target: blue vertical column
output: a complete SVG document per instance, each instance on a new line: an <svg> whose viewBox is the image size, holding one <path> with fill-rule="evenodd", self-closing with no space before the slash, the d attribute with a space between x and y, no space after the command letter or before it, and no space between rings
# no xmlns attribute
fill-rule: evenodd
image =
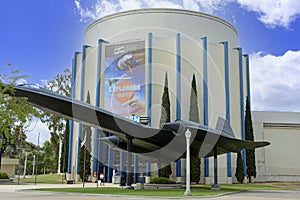
<svg viewBox="0 0 300 200"><path fill-rule="evenodd" d="M102 53L102 43L105 42L104 40L100 39L98 41L98 46L97 63L96 82L95 101L95 105L96 107L100 107L100 98L101 90L100 85L101 75L101 71ZM100 134L98 129L95 129L94 132L94 152L93 169L94 173L96 170L98 178L100 174L100 168L102 167L102 163L100 162L101 156L100 158L100 154L103 154L103 151L100 151L100 147L101 143L100 138Z"/></svg>
<svg viewBox="0 0 300 200"><path fill-rule="evenodd" d="M112 181L113 172L114 162L114 149L110 147L108 147L108 167L107 178L107 182L111 183Z"/></svg>
<svg viewBox="0 0 300 200"><path fill-rule="evenodd" d="M208 75L207 56L207 37L202 37L203 45L203 83L203 101L204 119L204 125L207 126L208 126ZM204 166L205 170L204 171L204 175L205 177L209 177L209 158L207 157L205 158L204 159Z"/></svg>
<svg viewBox="0 0 300 200"><path fill-rule="evenodd" d="M247 74L247 94L249 102L249 105L251 109L251 100L250 96L251 98L250 87L250 70L249 59L249 55L247 54L243 56L246 58L246 68L247 72L246 70Z"/></svg>
<svg viewBox="0 0 300 200"><path fill-rule="evenodd" d="M100 179L100 174L103 173L104 173L104 165L102 161L103 159L104 161L104 143L99 140L99 144L100 146L98 148L99 162L98 160L99 165L98 163L98 169L99 173L98 174ZM101 136L101 134L102 130L98 130L99 136L100 138Z"/></svg>
<svg viewBox="0 0 300 200"><path fill-rule="evenodd" d="M69 141L68 158L68 164L67 173L71 174L72 164L72 157L73 139L73 120L69 120L69 124L70 128L69 133ZM74 57L72 61L72 70L71 87L71 95L72 101L75 97L75 82L76 74L77 58L78 52L75 52L74 55Z"/></svg>
<svg viewBox="0 0 300 200"><path fill-rule="evenodd" d="M86 53L86 49L90 46L84 45L83 44L82 53L82 60L81 73L81 77L80 94L80 101L84 102L84 84L85 68L85 63ZM77 142L78 141L77 151L78 149L77 156L76 173L78 174L79 157L80 153L81 136L82 132L82 125L80 122L79 127L78 138Z"/></svg>
<svg viewBox="0 0 300 200"><path fill-rule="evenodd" d="M226 41L222 42L221 42L224 46L224 58L225 76L225 85L226 103L226 119L230 125L230 94L229 71L229 64L228 47L228 42ZM231 152L227 153L227 175L228 177L232 177L232 173L231 158Z"/></svg>
<svg viewBox="0 0 300 200"><path fill-rule="evenodd" d="M245 116L244 111L245 113L244 98L244 76L243 69L242 52L242 48L236 48L237 51L238 49L239 57L239 70L240 88L240 111L241 125L242 139L245 140ZM244 148L242 151L243 162L244 170L244 174L246 177L246 152Z"/></svg>
<svg viewBox="0 0 300 200"><path fill-rule="evenodd" d="M134 183L137 183L138 181L138 158L136 154L134 154Z"/></svg>
<svg viewBox="0 0 300 200"><path fill-rule="evenodd" d="M119 170L120 180L120 184L124 184L125 182L126 171L125 167L126 153L124 151L120 151L120 166Z"/></svg>
<svg viewBox="0 0 300 200"><path fill-rule="evenodd" d="M181 119L181 81L181 55L180 37L180 33L177 33L176 36L176 119ZM181 177L181 159L179 159L177 160L176 169L177 169L176 174L177 177Z"/></svg>
<svg viewBox="0 0 300 200"><path fill-rule="evenodd" d="M148 92L148 98L147 109L148 121L148 125L151 126L151 122L152 114L151 116L152 98L152 41L153 35L152 33L148 33ZM151 175L150 163L148 161L146 164L146 176L148 177L152 176Z"/></svg>

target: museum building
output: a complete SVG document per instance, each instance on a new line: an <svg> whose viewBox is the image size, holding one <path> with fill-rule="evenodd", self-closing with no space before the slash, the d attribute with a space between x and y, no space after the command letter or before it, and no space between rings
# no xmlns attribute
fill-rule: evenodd
<svg viewBox="0 0 300 200"><path fill-rule="evenodd" d="M236 29L229 23L217 17L199 12L173 9L141 9L122 12L106 16L95 21L87 27L84 37L84 44L81 52L75 52L72 69L72 90L71 95L73 99L89 103L118 115L124 116L153 127L159 127L162 107L162 97L167 76L170 101L170 116L172 122L178 119L189 120L191 87L192 78L195 75L198 101L199 123L214 128L217 122L218 116L228 120L237 138L245 139L244 121L246 98L250 96L249 73L249 58L238 45L238 34ZM92 128L92 135L90 152L92 157L91 162L92 179L96 181L97 175L104 173L107 182L116 182L116 178L122 170L124 152L102 143L100 139L104 132ZM79 150L85 139L81 137L84 125L71 121L70 132L68 168L68 179L78 180L79 158ZM218 156L219 164L219 183L230 183L235 182L236 153L230 153ZM134 182L139 181L139 177L144 176L148 182L150 176L157 176L157 166L155 162L144 163L139 159L139 155L133 155L134 165ZM201 182L208 184L213 183L213 158L203 158L201 164ZM172 179L178 182L185 182L185 158L177 159L172 164Z"/></svg>

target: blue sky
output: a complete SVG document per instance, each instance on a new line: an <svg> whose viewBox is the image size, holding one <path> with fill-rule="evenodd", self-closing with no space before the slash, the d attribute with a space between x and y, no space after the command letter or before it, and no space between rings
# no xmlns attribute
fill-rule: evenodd
<svg viewBox="0 0 300 200"><path fill-rule="evenodd" d="M156 7L165 8L175 8L199 11L214 15L224 19L236 27L239 34L239 46L243 48L243 53L250 54L252 101L252 110L283 111L300 111L300 0L294 0L176 0L172 1L164 0L80 0L0 0L0 73L8 72L13 69L20 69L22 74L29 74L28 82L42 84L47 80L51 80L58 73L62 73L65 68L70 68L74 51L81 51L83 43L83 37L85 28L96 19L105 15L125 10ZM30 135L35 137L32 141L36 140L36 132L45 131L45 126L38 123Z"/></svg>

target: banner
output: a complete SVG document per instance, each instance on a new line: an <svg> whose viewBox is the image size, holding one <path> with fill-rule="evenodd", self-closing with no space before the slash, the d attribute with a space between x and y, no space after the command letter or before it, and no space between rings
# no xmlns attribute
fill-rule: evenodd
<svg viewBox="0 0 300 200"><path fill-rule="evenodd" d="M104 75L105 79L104 96L104 109L120 115L126 116L139 115L145 115L145 45L144 41L143 41L121 44L107 46L105 50L105 66Z"/></svg>

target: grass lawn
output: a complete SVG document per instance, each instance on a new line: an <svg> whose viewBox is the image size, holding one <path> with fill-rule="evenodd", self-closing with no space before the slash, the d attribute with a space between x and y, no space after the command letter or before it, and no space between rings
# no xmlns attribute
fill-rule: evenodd
<svg viewBox="0 0 300 200"><path fill-rule="evenodd" d="M144 196L151 196L172 197L185 197L184 193L185 189L177 190L124 190L120 188L115 188L103 187L95 188L54 188L36 189L40 191L61 192L81 193L98 194L123 195ZM195 185L191 188L193 196L204 196L219 195L228 193L233 192L238 192L244 190L273 190L286 189L280 187L261 184L234 184L230 185L221 185L221 191L212 191L211 186L207 185Z"/></svg>
<svg viewBox="0 0 300 200"><path fill-rule="evenodd" d="M90 186L85 188L54 188L34 189L39 191L62 192L78 193L101 194L121 195L144 196L150 196L173 197L184 197L184 193L185 189L177 190L124 190L120 188L102 187L95 187L91 188ZM288 188L283 185L263 184L226 184L220 186L222 190L218 191L212 191L210 185L192 185L191 188L193 196L207 196L224 194L232 192L238 192L244 190L283 190ZM36 181L37 179L37 184L61 184L63 176L55 174L49 174L45 175L38 175ZM35 183L35 176L26 178L21 178L20 181L22 183ZM62 183L66 184L65 179ZM18 181L17 177L14 182Z"/></svg>
<svg viewBox="0 0 300 200"><path fill-rule="evenodd" d="M172 197L183 197L184 195L184 189L178 190L124 190L120 188L98 187L100 188L54 188L36 189L40 191L62 192L80 193L99 194L121 195L145 196L151 196ZM198 188L196 189L192 189L193 196L201 196L218 195L234 191L236 190L230 190L212 191L209 189Z"/></svg>
<svg viewBox="0 0 300 200"><path fill-rule="evenodd" d="M36 182L38 184L42 183L47 184L61 184L62 182L63 175L53 174L48 174L44 175L37 175ZM24 178L20 178L20 182L23 183L35 183L35 176L29 176L31 177ZM16 178L15 177L14 182L18 182L18 178ZM65 179L63 182L64 183L66 183Z"/></svg>

